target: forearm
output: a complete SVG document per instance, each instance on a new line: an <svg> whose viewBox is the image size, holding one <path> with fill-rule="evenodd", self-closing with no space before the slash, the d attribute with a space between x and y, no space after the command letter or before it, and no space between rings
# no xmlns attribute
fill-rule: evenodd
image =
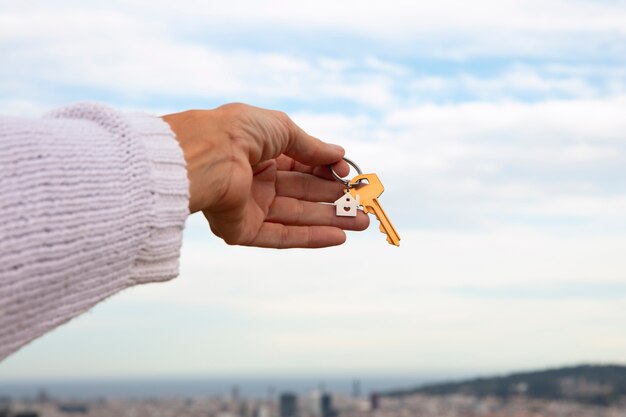
<svg viewBox="0 0 626 417"><path fill-rule="evenodd" d="M188 187L183 155L167 125L156 117L123 114L100 106L81 105L59 110L40 120L0 119L0 194L2 198L0 205L0 360L34 338L89 309L95 304L120 290L138 283L165 280L176 276L183 224L188 212Z"/></svg>

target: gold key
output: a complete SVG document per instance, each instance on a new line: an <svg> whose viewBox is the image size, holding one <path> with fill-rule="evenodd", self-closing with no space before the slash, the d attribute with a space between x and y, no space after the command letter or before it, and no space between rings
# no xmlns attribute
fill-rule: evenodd
<svg viewBox="0 0 626 417"><path fill-rule="evenodd" d="M381 206L378 199L383 192L384 188L381 182L376 174L360 174L352 179L350 183L355 185L350 187L349 192L356 200L358 197L365 213L373 212L380 223L380 230L387 235L387 241L395 246L399 246L400 238Z"/></svg>

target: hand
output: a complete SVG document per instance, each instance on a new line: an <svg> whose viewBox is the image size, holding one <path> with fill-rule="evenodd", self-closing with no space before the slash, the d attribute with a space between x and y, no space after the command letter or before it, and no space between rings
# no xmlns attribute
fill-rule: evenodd
<svg viewBox="0 0 626 417"><path fill-rule="evenodd" d="M194 110L163 116L177 137L185 155L190 183L190 212L203 211L213 232L229 244L279 248L303 247L314 248L343 244L346 238L344 230L364 230L369 224L369 217L360 211L356 217L336 217L334 206L317 203L332 202L342 195L344 186L330 175L327 165L333 164L338 175L348 175L349 167L342 159L344 152L343 148L323 142L307 134L284 113L240 104L228 104L212 110Z"/></svg>

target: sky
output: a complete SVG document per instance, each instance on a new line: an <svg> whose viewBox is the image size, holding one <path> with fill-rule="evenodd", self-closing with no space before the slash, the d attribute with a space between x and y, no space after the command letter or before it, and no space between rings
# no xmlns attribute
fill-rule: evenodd
<svg viewBox="0 0 626 417"><path fill-rule="evenodd" d="M98 101L125 111L143 111L158 115L193 108L212 108L228 102L241 102L285 111L310 134L343 146L365 172L376 172L386 186L381 203L402 239L399 249L387 244L374 221L366 232L349 234L346 245L330 249L281 251L227 246L211 233L203 218L193 215L187 221L181 259L181 275L173 281L128 289L29 345L0 364L0 379L273 374L486 374L582 363L626 363L626 4L619 1L391 1L179 1L143 0L96 2L54 1L0 2L0 113L35 118L54 108L78 101Z"/></svg>

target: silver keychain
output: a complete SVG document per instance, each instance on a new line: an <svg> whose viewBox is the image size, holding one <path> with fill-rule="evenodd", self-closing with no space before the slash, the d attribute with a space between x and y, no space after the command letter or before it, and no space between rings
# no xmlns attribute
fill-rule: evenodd
<svg viewBox="0 0 626 417"><path fill-rule="evenodd" d="M360 196L353 197L350 192L350 188L351 188L359 184L357 183L352 183L348 180L341 178L333 169L329 164L329 168L334 178L345 185L344 194L333 203L336 208L336 215L344 217L356 217L358 208L360 205ZM345 161L357 171L358 175L362 174L360 167L350 159L344 157L343 160Z"/></svg>
<svg viewBox="0 0 626 417"><path fill-rule="evenodd" d="M361 206L364 214L373 213L379 221L379 230L387 236L387 242L395 246L399 246L400 238L383 209L380 203L379 198L384 191L384 187L380 179L375 173L363 174L360 169L355 163L348 159L344 158L346 162L357 170L358 175L349 180L345 180L338 176L331 167L329 167L335 179L343 183L346 186L344 196L335 201L336 213L337 216L345 216L356 217L359 206Z"/></svg>

